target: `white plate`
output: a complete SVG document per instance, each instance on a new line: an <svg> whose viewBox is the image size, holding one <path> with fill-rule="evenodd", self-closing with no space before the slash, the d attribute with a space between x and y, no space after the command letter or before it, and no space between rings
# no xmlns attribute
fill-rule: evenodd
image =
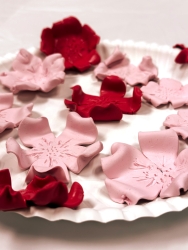
<svg viewBox="0 0 188 250"><path fill-rule="evenodd" d="M164 106L157 109L143 100L142 107L136 115L124 115L120 122L101 122L96 124L99 132L98 139L102 141L104 148L100 155L91 161L90 163L79 175L71 174L72 182L77 181L83 186L85 194L84 201L75 211L67 208L59 208L55 209L32 207L27 210L18 211L16 212L26 217L38 216L52 221L59 220L67 220L75 222L94 221L104 222L103 223L115 220L124 220L131 221L141 217L156 217L167 212L174 211L180 211L188 206L188 193L179 197L164 199L157 198L156 200L138 205L127 206L127 205L117 204L110 200L104 182L105 177L100 166L100 157L110 154L110 148L113 143L118 141L128 143L139 148L137 137L138 131L157 131L165 128L162 125L167 115L178 112L170 106ZM80 83L85 93L99 95L100 86L101 84L94 76L92 70L82 74L67 74L64 84L59 86L49 93L35 92L23 92L15 96L14 101L14 106L20 106L33 101L34 105L32 117L46 116L49 120L50 125L52 130L56 135L60 134L64 127L68 111L64 104L64 98L70 99L71 95L70 87ZM105 40L98 46L98 50L103 59L110 55L117 44L123 52L125 52L133 64L137 65L141 60L143 56L148 55L152 56L154 63L158 66L160 78L165 77L169 77L179 80L184 84L188 83L188 66L180 66L174 63L174 59L178 52L178 50L173 49L168 46L159 46L156 44L148 44L144 42L138 42L128 41L124 42L117 40L112 42ZM16 190L26 187L24 181L26 173L19 170L16 157L12 154L6 154L5 143L10 135L18 140L17 129L12 130L7 130L0 135L0 168L9 168L12 176L13 188ZM0 72L9 70L11 62L15 57L16 54L8 54L0 58ZM180 150L186 147L185 142L180 140ZM39 53L38 49L32 48L29 51L33 53ZM132 88L127 86L128 95L132 94ZM0 86L0 92L9 92L1 86Z"/></svg>

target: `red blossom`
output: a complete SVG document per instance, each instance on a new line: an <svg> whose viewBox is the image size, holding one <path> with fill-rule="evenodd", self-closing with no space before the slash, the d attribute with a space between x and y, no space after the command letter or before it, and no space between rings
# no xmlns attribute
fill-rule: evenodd
<svg viewBox="0 0 188 250"><path fill-rule="evenodd" d="M47 28L43 29L41 36L41 45L40 47L41 51L48 55L55 53L61 53L65 60L65 68L70 69L75 68L82 72L90 68L91 65L97 65L100 61L100 57L95 49L97 44L99 43L100 37L86 24L82 26L78 19L74 17L69 17L64 19L53 24L52 28Z"/></svg>
<svg viewBox="0 0 188 250"><path fill-rule="evenodd" d="M179 64L183 64L188 63L188 48L186 47L182 44L177 44L173 46L173 48L177 48L181 50L177 56L176 55L175 62Z"/></svg>
<svg viewBox="0 0 188 250"><path fill-rule="evenodd" d="M100 96L94 96L84 93L79 85L72 87L73 91L72 97L72 101L65 99L64 103L71 111L75 111L83 117L92 117L96 121L104 121L117 120L121 120L123 114L134 114L140 109L141 105L141 98L142 94L141 90L137 87L135 87L133 92L133 96L125 98L124 96L126 92L126 87L123 81L119 77L115 76L108 76L103 80L100 91Z"/></svg>
<svg viewBox="0 0 188 250"><path fill-rule="evenodd" d="M11 186L11 179L10 174L8 169L0 170L0 210L12 210L25 208L34 205L38 206L59 207L65 207L74 208L78 206L82 202L84 195L82 187L78 182L74 182L69 193L66 185L62 182L51 176L47 176L43 178L36 176L33 179L28 185L25 190L14 191Z"/></svg>

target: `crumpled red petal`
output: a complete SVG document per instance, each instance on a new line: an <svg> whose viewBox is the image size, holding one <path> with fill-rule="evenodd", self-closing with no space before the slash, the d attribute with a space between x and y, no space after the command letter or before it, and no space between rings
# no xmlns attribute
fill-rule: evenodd
<svg viewBox="0 0 188 250"><path fill-rule="evenodd" d="M71 111L75 111L83 117L92 117L96 121L106 121L121 120L123 114L134 114L140 109L141 105L141 98L142 94L141 90L137 87L134 88L132 97L125 98L124 96L126 91L126 88L124 83L119 77L115 76L109 76L104 79L102 83L100 92L100 96L94 96L84 93L79 85L72 87L73 91L72 100L65 99L64 102L67 107Z"/></svg>
<svg viewBox="0 0 188 250"><path fill-rule="evenodd" d="M14 191L11 186L11 179L10 174L8 169L0 170L0 210L5 210L3 211L11 210L27 208L29 206L33 206L33 205L37 206L60 207L64 207L75 208L82 202L84 195L83 189L81 185L77 182L73 183L73 184L69 193L66 185L62 182L51 176L47 176L44 178L37 177L36 175L26 188L26 190Z"/></svg>

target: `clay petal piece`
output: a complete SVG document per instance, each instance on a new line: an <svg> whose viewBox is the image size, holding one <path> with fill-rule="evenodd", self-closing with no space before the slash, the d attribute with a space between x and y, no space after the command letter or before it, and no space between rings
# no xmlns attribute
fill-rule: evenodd
<svg viewBox="0 0 188 250"><path fill-rule="evenodd" d="M100 61L100 57L95 48L99 42L100 38L87 24L82 26L77 18L71 16L71 17L66 18L53 24L52 28L46 28L42 31L41 38L41 45L40 47L41 51L48 55L55 53L60 53L65 59L65 69L77 69L81 72L85 71L91 67L91 65L97 65Z"/></svg>
<svg viewBox="0 0 188 250"><path fill-rule="evenodd" d="M8 88L15 94L21 91L26 90L33 91L40 90L44 92L49 92L59 84L63 83L65 74L64 71L64 60L61 54L56 54L46 57L43 61L38 57L29 53L29 52L24 49L21 49L12 64L13 71L1 73L0 78L0 83Z"/></svg>
<svg viewBox="0 0 188 250"><path fill-rule="evenodd" d="M165 120L163 124L164 126L168 127L173 130L179 135L181 135L183 139L184 139L188 138L188 111L181 109L183 110L179 110L177 114L169 115Z"/></svg>
<svg viewBox="0 0 188 250"><path fill-rule="evenodd" d="M162 104L166 104L170 102L174 108L178 108L184 105L188 105L188 85L183 86L181 83L175 80L166 78L164 78L160 80L159 84L155 82L149 82L147 86L140 87L143 93L143 98L152 103L153 106L157 107Z"/></svg>
<svg viewBox="0 0 188 250"><path fill-rule="evenodd" d="M76 113L73 112L68 115L65 131L58 137L56 139L54 135L51 131L47 119L43 118L36 119L30 118L23 120L18 129L19 136L24 145L32 148L28 150L23 150L13 138L9 138L7 141L7 151L15 154L22 169L29 169L28 175L26 178L26 182L30 182L35 174L40 177L44 177L49 174L66 183L69 183L69 176L68 169L78 174L91 160L94 157L103 149L101 142L95 142L98 135L96 127L91 118L82 118Z"/></svg>
<svg viewBox="0 0 188 250"><path fill-rule="evenodd" d="M126 90L125 84L119 77L113 76L109 76L104 79L102 83L100 92L100 96L94 96L84 93L79 85L72 87L73 91L72 97L72 101L65 99L65 104L71 111L75 111L83 117L92 117L94 121L104 121L121 120L123 114L134 114L140 109L141 105L141 99L142 93L139 88L135 87L133 91L133 96L126 98L124 97Z"/></svg>
<svg viewBox="0 0 188 250"><path fill-rule="evenodd" d="M60 207L64 207L75 208L82 202L84 195L83 189L81 185L77 182L73 183L73 184L69 193L67 187L64 183L49 175L43 178L36 176L35 175L33 179L26 188L25 190L15 191L12 188L11 183L11 179L10 174L8 169L3 169L5 170L0 170L0 210L6 211L9 210L13 210L26 208L33 205L37 206Z"/></svg>
<svg viewBox="0 0 188 250"><path fill-rule="evenodd" d="M173 46L173 48L177 48L181 50L177 56L176 55L175 62L179 64L184 64L188 63L188 48L186 47L184 46L186 45L181 44L177 44Z"/></svg>
<svg viewBox="0 0 188 250"><path fill-rule="evenodd" d="M105 182L110 196L112 200L119 203L137 204L140 199L152 200L159 196L165 198L180 195L180 189L187 191L188 187L188 158L187 149L182 151L178 156L178 138L175 132L171 130L163 130L165 131L153 132L145 132L139 133L139 140L142 151L142 153L135 148L129 145L121 143L112 144L111 155L101 159L103 170L107 177Z"/></svg>
<svg viewBox="0 0 188 250"><path fill-rule="evenodd" d="M101 80L103 80L106 76L110 76L112 75L117 76L123 80L130 85L133 86L137 84L141 84L146 85L150 80L154 80L158 78L157 77L158 71L156 66L154 65L150 56L143 57L142 61L141 62L138 66L138 67L131 64L130 65L130 60L120 51L118 47L116 47L113 53L103 62L102 62L95 68L94 73L97 78Z"/></svg>
<svg viewBox="0 0 188 250"><path fill-rule="evenodd" d="M9 94L0 94L0 133L4 131L5 129L10 128L14 128L18 126L23 119L30 115L33 107L33 104L31 103L27 105L20 108L11 108L13 101L13 94L11 93Z"/></svg>

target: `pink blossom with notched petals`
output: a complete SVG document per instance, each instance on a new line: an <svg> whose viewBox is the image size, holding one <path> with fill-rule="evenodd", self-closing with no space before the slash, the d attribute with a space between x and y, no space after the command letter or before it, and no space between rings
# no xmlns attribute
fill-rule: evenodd
<svg viewBox="0 0 188 250"><path fill-rule="evenodd" d="M19 165L22 169L29 169L25 182L29 182L33 179L34 175L38 175L39 177L43 177L47 175L51 175L64 182L65 183L69 182L69 174L68 169L77 174L90 162L92 158L98 154L103 147L100 141L96 141L98 134L96 126L91 118L81 118L77 113L73 112L68 115L66 126L63 132L56 138L50 129L47 118L42 117L38 119L27 118L20 124L18 132L19 132L19 136L23 144L27 147L32 147L28 150L23 150L19 145L14 138L9 138L7 141L7 153L14 153L17 157Z"/></svg>
<svg viewBox="0 0 188 250"><path fill-rule="evenodd" d="M150 56L144 56L141 62L138 66L134 66L133 64L130 64L130 60L120 51L118 47L116 47L113 53L103 62L99 63L99 65L95 68L94 72L95 76L101 80L103 80L106 76L110 76L112 75L117 76L123 80L128 84L132 86L136 85L137 84L141 84L146 85L150 80L154 80L158 78L157 77L158 72L157 67L153 64L152 59Z"/></svg>
<svg viewBox="0 0 188 250"><path fill-rule="evenodd" d="M64 70L65 69L64 64L64 60L61 54L55 54L48 56L42 61L42 59L30 53L25 49L21 49L11 65L13 70L8 72L4 72L0 74L0 83L6 87L10 89L10 91L15 94L19 92L24 90L35 91L40 90L44 92L49 92L58 85L63 83L65 75Z"/></svg>
<svg viewBox="0 0 188 250"><path fill-rule="evenodd" d="M178 147L179 143L177 134L172 130L163 130L165 131L151 132L139 132L139 140L141 151L130 145L122 143L113 143L111 150L112 155L101 159L103 171L107 177L105 181L109 194L110 198L117 203L127 203L128 205L137 204L139 200L144 199L149 200L153 200L158 196L162 198L172 197L180 195L180 190L188 191L188 149L183 150L178 154Z"/></svg>

